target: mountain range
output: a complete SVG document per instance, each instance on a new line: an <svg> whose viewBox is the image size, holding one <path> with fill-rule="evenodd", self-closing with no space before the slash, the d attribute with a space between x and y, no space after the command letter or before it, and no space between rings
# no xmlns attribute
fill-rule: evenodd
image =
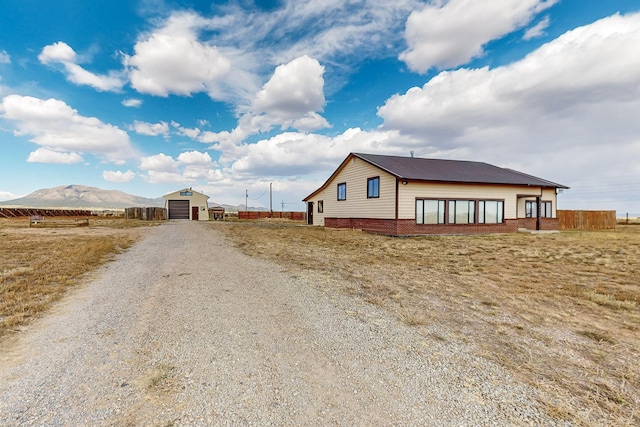
<svg viewBox="0 0 640 427"><path fill-rule="evenodd" d="M106 190L94 187L79 185L70 185L38 190L21 198L0 202L0 206L11 207L52 208L117 209L123 209L129 207L164 207L164 201L162 197L152 199L129 194L116 190ZM227 211L245 210L244 205L238 206L219 204L209 202L209 206L222 206ZM256 208L250 207L249 210L265 210L265 208Z"/></svg>

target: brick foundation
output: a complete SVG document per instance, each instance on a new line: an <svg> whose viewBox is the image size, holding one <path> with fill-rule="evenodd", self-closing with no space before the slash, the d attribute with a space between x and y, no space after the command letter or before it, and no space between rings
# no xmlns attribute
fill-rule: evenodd
<svg viewBox="0 0 640 427"><path fill-rule="evenodd" d="M502 233L516 233L520 227L535 230L535 217L533 221L533 228L530 228L530 219L507 219L503 224L460 224L456 225L430 224L416 224L414 219L391 220L386 219L345 218L325 218L325 226L332 228L347 228L363 230L370 233L397 236L424 235L479 234ZM557 219L543 218L541 222L541 230L557 230L559 224Z"/></svg>
<svg viewBox="0 0 640 427"><path fill-rule="evenodd" d="M559 218L541 218L541 222L540 227L541 230L559 230ZM517 220L518 222L518 228L523 228L529 230L536 230L536 218L521 218Z"/></svg>

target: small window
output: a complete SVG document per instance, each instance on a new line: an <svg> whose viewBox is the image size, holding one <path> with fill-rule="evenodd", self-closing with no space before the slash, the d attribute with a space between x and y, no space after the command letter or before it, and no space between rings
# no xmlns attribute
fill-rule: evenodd
<svg viewBox="0 0 640 427"><path fill-rule="evenodd" d="M540 204L540 211L541 209L540 216L542 218L553 218L552 211L552 201L542 201ZM528 218L537 218L536 205L536 201L525 201L525 216Z"/></svg>
<svg viewBox="0 0 640 427"><path fill-rule="evenodd" d="M367 183L367 198L379 198L379 187L380 179L379 177L376 177L372 178L368 178Z"/></svg>
<svg viewBox="0 0 640 427"><path fill-rule="evenodd" d="M533 201L526 201L525 204L525 214L526 218L530 218L535 217L535 213L534 215L535 209L535 202Z"/></svg>
<svg viewBox="0 0 640 427"><path fill-rule="evenodd" d="M346 200L346 183L341 183L337 185L337 199L338 201L342 201Z"/></svg>
<svg viewBox="0 0 640 427"><path fill-rule="evenodd" d="M319 213L323 213L323 200L319 200L317 203L317 212Z"/></svg>

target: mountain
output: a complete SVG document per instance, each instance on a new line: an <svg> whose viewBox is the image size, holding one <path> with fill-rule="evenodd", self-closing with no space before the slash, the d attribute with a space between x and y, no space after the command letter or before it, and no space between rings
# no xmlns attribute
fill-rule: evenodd
<svg viewBox="0 0 640 427"><path fill-rule="evenodd" d="M70 185L38 190L24 197L8 201L0 202L1 206L12 206L42 208L89 208L122 209L128 207L145 207L164 206L164 198L151 199L132 195L116 190L105 190L95 187L91 187L79 185Z"/></svg>
<svg viewBox="0 0 640 427"><path fill-rule="evenodd" d="M129 194L116 190L104 190L99 188L79 185L70 185L38 190L24 197L12 200L0 202L0 206L39 208L106 209L123 209L129 207L164 207L164 201L162 197L151 199ZM245 211L245 205L235 206L223 204L222 205L209 201L209 206L223 206L227 212ZM269 209L249 207L250 211L259 210L264 211Z"/></svg>

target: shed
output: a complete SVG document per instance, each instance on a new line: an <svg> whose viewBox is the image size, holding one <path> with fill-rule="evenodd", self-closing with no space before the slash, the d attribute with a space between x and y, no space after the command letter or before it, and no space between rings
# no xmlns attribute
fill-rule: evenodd
<svg viewBox="0 0 640 427"><path fill-rule="evenodd" d="M186 188L163 196L165 200L165 207L168 213L168 219L178 219L197 220L204 221L209 220L208 202L209 196L199 192L195 191L190 188Z"/></svg>
<svg viewBox="0 0 640 427"><path fill-rule="evenodd" d="M210 208L209 209L209 215L211 219L216 220L224 220L225 214L225 208L220 206L215 206Z"/></svg>

